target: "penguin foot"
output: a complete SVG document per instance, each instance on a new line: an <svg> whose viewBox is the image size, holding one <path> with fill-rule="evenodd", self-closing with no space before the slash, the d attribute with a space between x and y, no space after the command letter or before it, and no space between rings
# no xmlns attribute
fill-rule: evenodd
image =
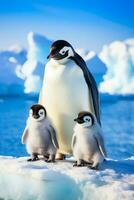
<svg viewBox="0 0 134 200"><path fill-rule="evenodd" d="M30 158L26 160L29 162L38 161L40 159L37 157L33 157L35 158Z"/></svg>
<svg viewBox="0 0 134 200"><path fill-rule="evenodd" d="M86 165L80 164L75 164L74 162L73 167L84 167Z"/></svg>
<svg viewBox="0 0 134 200"><path fill-rule="evenodd" d="M43 160L46 162L48 162L48 159L46 158Z"/></svg>
<svg viewBox="0 0 134 200"><path fill-rule="evenodd" d="M73 165L73 167L76 167L77 166L77 162L76 161Z"/></svg>
<svg viewBox="0 0 134 200"><path fill-rule="evenodd" d="M37 161L39 160L38 155L37 153L33 153L32 155L31 153L31 158L30 158L26 161L30 162Z"/></svg>
<svg viewBox="0 0 134 200"><path fill-rule="evenodd" d="M89 167L93 165L93 162L88 162L84 160L81 160L81 163L84 165L82 166Z"/></svg>
<svg viewBox="0 0 134 200"><path fill-rule="evenodd" d="M95 166L89 166L90 169L95 170L99 170L99 164Z"/></svg>
<svg viewBox="0 0 134 200"><path fill-rule="evenodd" d="M43 156L45 161L49 159L49 155L45 155Z"/></svg>
<svg viewBox="0 0 134 200"><path fill-rule="evenodd" d="M51 162L52 163L53 162L54 164L55 160L55 155L53 154L51 155L50 153L48 160L46 157L45 162L50 163Z"/></svg>
<svg viewBox="0 0 134 200"><path fill-rule="evenodd" d="M54 163L56 161L51 159L46 159L45 162L50 163Z"/></svg>
<svg viewBox="0 0 134 200"><path fill-rule="evenodd" d="M84 167L85 166L84 162L83 162L79 164L77 164L77 160L73 165L73 167Z"/></svg>

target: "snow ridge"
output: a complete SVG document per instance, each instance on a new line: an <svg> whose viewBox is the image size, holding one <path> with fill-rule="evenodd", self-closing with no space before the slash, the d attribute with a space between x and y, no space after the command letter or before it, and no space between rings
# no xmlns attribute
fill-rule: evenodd
<svg viewBox="0 0 134 200"><path fill-rule="evenodd" d="M98 199L105 200L115 200L119 199L126 200L132 200L134 197L134 159L132 158L120 161L110 160L110 159L104 163L100 171L95 171L90 169L86 167L76 168L72 166L73 158L69 159L65 161L57 162L53 164L50 163L46 163L42 160L36 162L30 163L26 162L26 157L21 158L5 157L0 156L0 197L4 198L21 199L38 199L42 200L47 199L53 200L64 199L72 199L86 200L91 199L98 200ZM7 185L5 191L5 184Z"/></svg>

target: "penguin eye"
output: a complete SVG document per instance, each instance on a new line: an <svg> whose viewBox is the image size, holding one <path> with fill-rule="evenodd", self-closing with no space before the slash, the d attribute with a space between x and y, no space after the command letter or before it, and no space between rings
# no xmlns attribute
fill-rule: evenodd
<svg viewBox="0 0 134 200"><path fill-rule="evenodd" d="M44 114L44 110L42 108L39 112L39 115L43 115Z"/></svg>
<svg viewBox="0 0 134 200"><path fill-rule="evenodd" d="M85 122L90 122L91 121L91 117L87 116L85 116L84 119Z"/></svg>
<svg viewBox="0 0 134 200"><path fill-rule="evenodd" d="M64 51L62 51L59 53L63 55L67 52L63 50Z"/></svg>

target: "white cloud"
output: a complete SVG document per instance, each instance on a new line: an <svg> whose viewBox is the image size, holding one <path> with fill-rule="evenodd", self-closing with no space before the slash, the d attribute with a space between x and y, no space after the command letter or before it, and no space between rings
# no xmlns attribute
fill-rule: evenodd
<svg viewBox="0 0 134 200"><path fill-rule="evenodd" d="M112 43L109 45L105 45L102 50L99 56L106 65L107 67L107 71L103 78L103 80L101 84L100 85L100 91L104 93L115 94L133 94L134 92L134 39L127 39L129 40L121 41L116 41Z"/></svg>

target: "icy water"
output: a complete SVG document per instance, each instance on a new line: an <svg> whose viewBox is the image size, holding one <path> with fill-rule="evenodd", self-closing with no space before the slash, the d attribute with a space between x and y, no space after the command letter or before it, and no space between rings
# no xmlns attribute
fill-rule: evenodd
<svg viewBox="0 0 134 200"><path fill-rule="evenodd" d="M109 97L108 99L103 98L101 102L101 108L102 122L105 141L107 151L110 158L117 159L127 158L134 155L134 100L130 99L117 99L113 97ZM1 98L0 101L0 155L4 155L8 156L9 155L18 157L19 156L23 156L27 155L24 145L21 144L21 136L23 132L28 114L29 107L38 101L36 99L30 100L19 98L4 98L6 99Z"/></svg>

